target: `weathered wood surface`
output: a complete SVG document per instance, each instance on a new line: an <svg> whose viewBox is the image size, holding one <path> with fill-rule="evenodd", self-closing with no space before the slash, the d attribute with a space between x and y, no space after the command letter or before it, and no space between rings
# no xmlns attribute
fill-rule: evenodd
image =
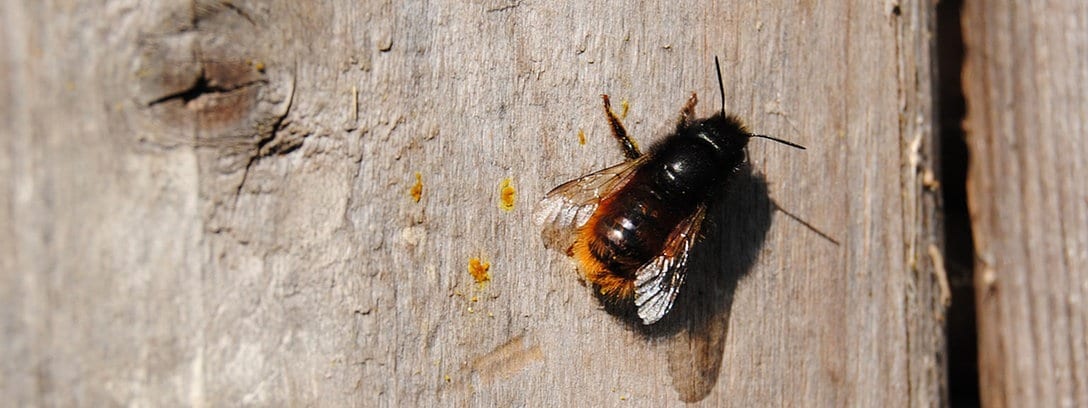
<svg viewBox="0 0 1088 408"><path fill-rule="evenodd" d="M637 1L596 6L502 1L409 3L187 2L25 2L0 4L0 107L4 148L0 162L0 324L0 394L16 405L303 405L660 406L686 400L713 406L893 406L938 404L943 397L940 277L932 266L939 253L932 199L922 182L932 169L931 6L928 2L733 2L695 7ZM747 119L752 130L805 144L806 152L754 141L750 150L755 176L743 177L718 222L727 229L710 239L700 269L728 273L693 276L686 291L691 307L658 333L644 333L605 312L563 255L545 250L530 215L533 202L559 182L622 160L605 127L598 94L630 102L627 127L645 145L661 137L692 90L701 94L700 116L712 113L717 99L712 56L721 56L730 110ZM770 208L771 200L841 242L837 246ZM478 286L466 270L472 256L490 262L490 282ZM513 212L498 208L499 184L510 177L518 193ZM424 186L418 204L408 194L418 171Z"/></svg>
<svg viewBox="0 0 1088 408"><path fill-rule="evenodd" d="M966 126L971 163L968 175L968 193L977 253L975 277L979 330L980 385L983 404L993 407L1054 406L1088 406L1088 186L1084 179L1088 171L1088 134L1085 124L1088 119L1088 3L1076 0L1065 0L1042 3L1002 0L982 3L968 2L964 10L964 34L967 50L964 79L968 106Z"/></svg>

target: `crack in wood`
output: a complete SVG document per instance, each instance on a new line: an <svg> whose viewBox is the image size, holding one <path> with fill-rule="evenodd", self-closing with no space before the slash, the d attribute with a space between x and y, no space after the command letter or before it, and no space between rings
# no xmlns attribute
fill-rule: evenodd
<svg viewBox="0 0 1088 408"><path fill-rule="evenodd" d="M164 95L147 102L146 107L152 107L177 100L181 100L184 105L189 106L189 103L202 97L226 94L239 91L250 87L266 85L269 81L262 79L254 80L237 84L233 86L225 86L213 85L206 74L206 71L202 68L193 85L188 88L181 91Z"/></svg>

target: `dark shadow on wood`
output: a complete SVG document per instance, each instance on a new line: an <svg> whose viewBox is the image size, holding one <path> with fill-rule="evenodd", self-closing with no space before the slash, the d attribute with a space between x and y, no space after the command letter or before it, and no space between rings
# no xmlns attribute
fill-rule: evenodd
<svg viewBox="0 0 1088 408"><path fill-rule="evenodd" d="M704 238L692 249L688 276L672 310L659 322L650 326L644 326L631 309L607 305L607 310L633 329L649 339L665 339L668 354L669 368L674 387L683 401L692 402L704 399L718 382L735 290L739 281L748 274L758 257L770 225L775 206L769 198L766 180L745 164L723 188L721 199L709 208L703 231Z"/></svg>

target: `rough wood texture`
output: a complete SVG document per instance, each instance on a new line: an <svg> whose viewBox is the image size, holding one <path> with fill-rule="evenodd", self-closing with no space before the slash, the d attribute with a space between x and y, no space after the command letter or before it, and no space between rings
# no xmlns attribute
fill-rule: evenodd
<svg viewBox="0 0 1088 408"><path fill-rule="evenodd" d="M6 2L0 5L0 113L4 147L0 164L0 325L0 392L15 405L177 405L608 406L626 403L656 407L686 399L710 406L933 406L943 399L942 312L933 194L923 186L933 156L930 57L932 11L929 2L729 2L695 8L635 1L601 6L495 1L417 3L252 1L212 2ZM621 153L607 135L598 94L629 102L628 129L645 145L661 137L692 90L701 94L700 117L717 109L713 56L721 55L730 110L745 118L753 130L805 144L805 152L753 141L753 176L743 176L718 220L724 228L707 245L701 268L684 293L692 306L659 331L647 334L606 313L563 255L546 250L529 217L534 200L562 181L620 161ZM772 201L842 242L837 246L771 208ZM466 269L472 256L490 263L490 281L478 286ZM513 211L498 208L499 185L507 177L518 191ZM424 185L419 203L408 194L418 171Z"/></svg>
<svg viewBox="0 0 1088 408"><path fill-rule="evenodd" d="M1088 117L1088 61L1084 57L1088 49L1088 3L1077 0L1038 2L1006 0L968 3L964 10L964 35L967 52L964 81L968 103L967 138L971 161L968 185L969 202L977 250L976 287L979 331L980 383L983 404L993 407L1050 406L1088 406L1088 204L1086 124Z"/></svg>

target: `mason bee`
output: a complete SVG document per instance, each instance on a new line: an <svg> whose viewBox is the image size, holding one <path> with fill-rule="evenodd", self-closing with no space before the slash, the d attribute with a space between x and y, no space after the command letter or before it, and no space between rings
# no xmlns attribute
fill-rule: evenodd
<svg viewBox="0 0 1088 408"><path fill-rule="evenodd" d="M611 108L608 95L602 95L605 113L613 134L623 148L626 160L619 164L564 183L546 194L534 211L533 222L542 227L546 246L565 251L575 259L583 275L607 301L634 306L643 324L647 326L658 321L669 312L685 280L690 251L698 240L708 206L722 195L721 185L731 178L746 160L746 145L751 138L763 138L801 149L805 147L781 139L750 133L737 117L725 113L725 97L719 62L715 59L722 104L721 111L707 118L693 118L698 96L694 92L681 110L675 132L665 137L645 153L641 152Z"/></svg>

